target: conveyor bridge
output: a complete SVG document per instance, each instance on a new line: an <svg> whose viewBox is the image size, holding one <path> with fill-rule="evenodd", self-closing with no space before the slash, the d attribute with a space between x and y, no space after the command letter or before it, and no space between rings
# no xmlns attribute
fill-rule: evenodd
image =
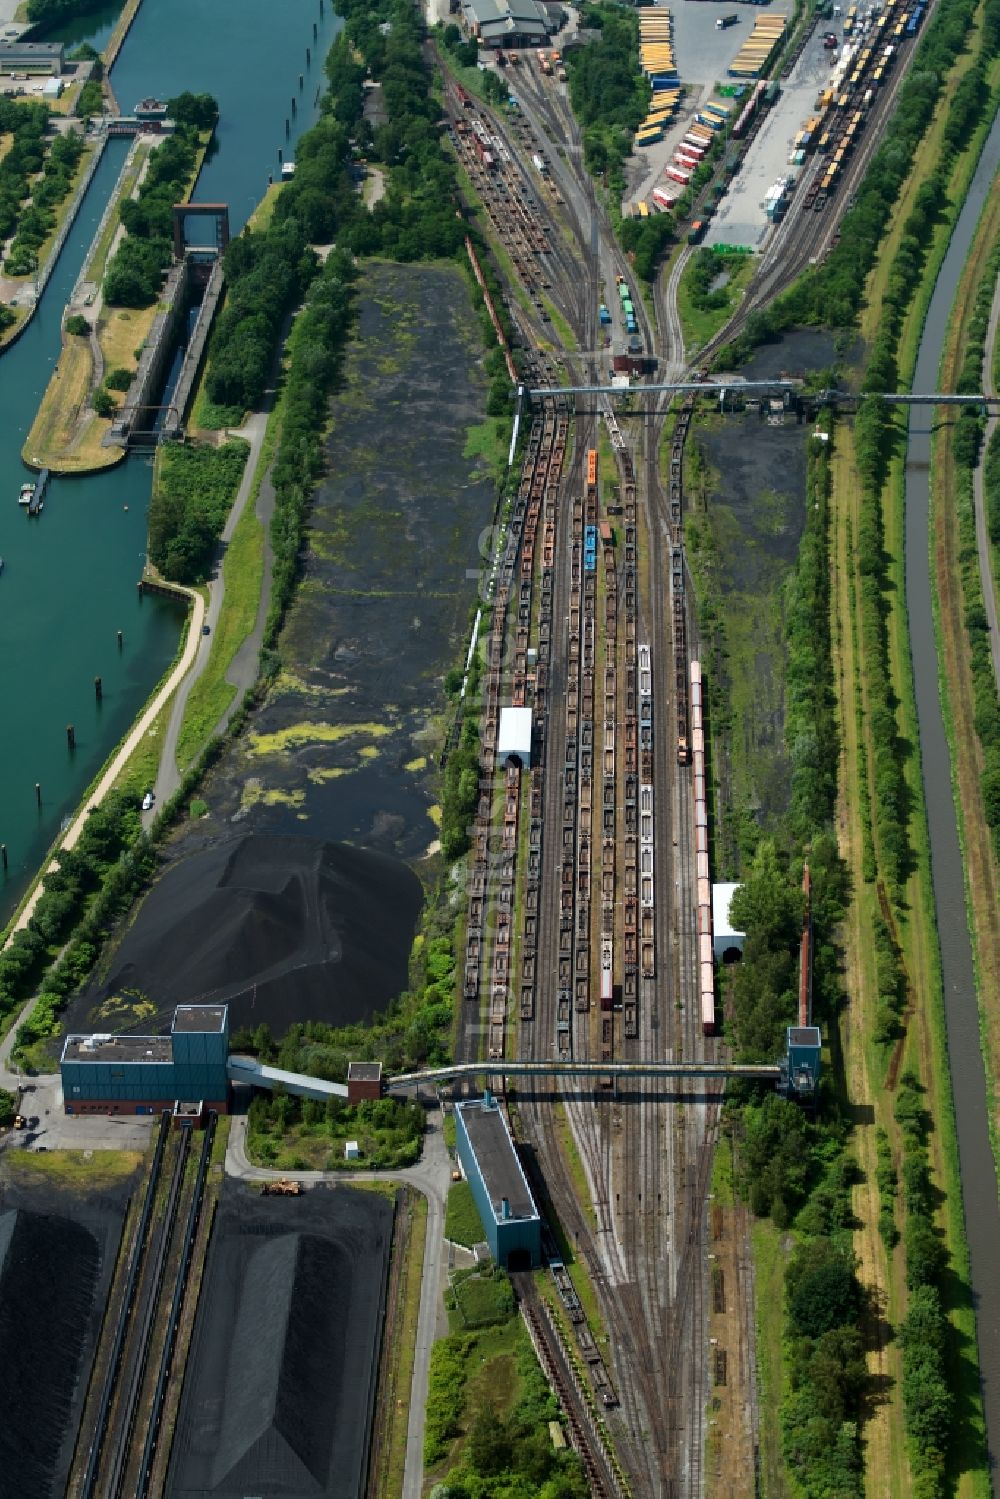
<svg viewBox="0 0 1000 1499"><path fill-rule="evenodd" d="M458 1063L390 1077L385 1082L386 1091L399 1091L415 1086L461 1080L473 1081L484 1076L500 1074L511 1079L610 1079L614 1082L627 1082L635 1080L696 1080L725 1081L737 1078L775 1084L780 1080L782 1070L779 1065L700 1062L604 1062L579 1060L525 1061L504 1060L500 1063L478 1062Z"/></svg>
<svg viewBox="0 0 1000 1499"><path fill-rule="evenodd" d="M254 1058L243 1056L229 1056L227 1064L227 1074L231 1082L245 1084L272 1092L280 1090L291 1095L326 1102L330 1097L347 1098L348 1090L345 1084L295 1073L262 1064Z"/></svg>
<svg viewBox="0 0 1000 1499"><path fill-rule="evenodd" d="M724 396L760 392L805 391L802 379L742 380L723 380L712 381L646 382L628 385L594 384L531 388L519 387L518 400L542 401L580 395L630 396L661 393L715 395ZM985 407L1000 407L1000 397L982 393L912 392L882 393L859 393L832 389L808 392L811 401L818 405L849 403L855 405L866 399L877 399L891 405L924 406L952 405L956 406L977 405Z"/></svg>

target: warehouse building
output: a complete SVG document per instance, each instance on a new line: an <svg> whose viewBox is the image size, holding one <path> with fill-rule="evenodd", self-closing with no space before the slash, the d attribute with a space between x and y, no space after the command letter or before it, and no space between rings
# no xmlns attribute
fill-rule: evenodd
<svg viewBox="0 0 1000 1499"><path fill-rule="evenodd" d="M61 42L0 42L0 74L62 75L64 69L64 48Z"/></svg>
<svg viewBox="0 0 1000 1499"><path fill-rule="evenodd" d="M211 1111L228 1112L229 1086L227 1071L229 1034L228 1009L225 1005L181 1005L175 1010L170 1036L113 1035L105 1033L67 1036L60 1061L65 1113L73 1115L99 1114L150 1115L168 1110L190 1120Z"/></svg>
<svg viewBox="0 0 1000 1499"><path fill-rule="evenodd" d="M496 1100L487 1091L481 1099L457 1103L455 1107L457 1152L482 1221L485 1237L495 1262L508 1270L535 1268L541 1263L541 1221L506 1122Z"/></svg>
<svg viewBox="0 0 1000 1499"><path fill-rule="evenodd" d="M471 36L485 47L501 48L538 47L546 45L549 35L559 30L565 14L559 6L546 6L538 0L462 0L463 18Z"/></svg>

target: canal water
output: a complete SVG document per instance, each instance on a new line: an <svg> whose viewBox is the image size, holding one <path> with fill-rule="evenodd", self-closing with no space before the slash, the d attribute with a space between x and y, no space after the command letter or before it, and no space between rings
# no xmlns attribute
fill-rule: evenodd
<svg viewBox="0 0 1000 1499"><path fill-rule="evenodd" d="M1000 1280L996 1272L997 1247L1000 1243L1000 1205L988 1130L988 1106L971 944L965 908L963 866L952 793L950 754L942 718L932 606L929 521L931 436L937 414L934 409L913 407L910 414L906 474L906 593L927 812L950 1063L979 1350L991 1468L1000 1454ZM998 114L962 210L933 293L917 359L913 388L918 391L937 390L939 363L957 287L986 197L1000 166L1000 118Z"/></svg>
<svg viewBox="0 0 1000 1499"><path fill-rule="evenodd" d="M144 561L151 468L148 458L136 456L96 477L52 479L42 517L30 521L17 503L18 487L28 476L19 454L59 352L62 313L121 166L128 142L110 142L38 308L23 337L0 357L0 554L5 561L0 577L0 841L8 847L8 871L0 874L0 922L6 919L63 823L175 655L183 615L167 601L138 598L136 586ZM277 149L293 150L296 137L316 119L324 56L342 23L320 0L287 0L279 9L267 0L144 0L111 76L123 111L150 93L164 98L184 90L214 93L222 110L217 145L199 178L196 199L229 202L233 232L240 229L278 166ZM67 750L66 725L76 728L76 753ZM96 704L94 677L103 680L103 702ZM117 648L116 631L124 633L124 649Z"/></svg>

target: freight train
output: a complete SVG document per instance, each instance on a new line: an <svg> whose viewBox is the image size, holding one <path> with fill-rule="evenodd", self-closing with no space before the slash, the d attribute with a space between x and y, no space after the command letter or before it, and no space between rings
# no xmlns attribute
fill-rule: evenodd
<svg viewBox="0 0 1000 1499"><path fill-rule="evenodd" d="M690 667L690 722L693 781L697 892L698 974L702 1030L705 1035L714 1035L716 1029L715 982L712 929L712 891L709 867L707 797L703 711L703 683L700 661L692 660Z"/></svg>

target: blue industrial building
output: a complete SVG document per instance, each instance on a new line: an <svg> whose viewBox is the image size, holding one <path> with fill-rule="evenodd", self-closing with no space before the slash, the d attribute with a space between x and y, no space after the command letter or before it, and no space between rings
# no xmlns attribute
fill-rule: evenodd
<svg viewBox="0 0 1000 1499"><path fill-rule="evenodd" d="M60 1062L65 1112L69 1114L150 1114L170 1110L187 1117L210 1110L228 1112L229 1082L227 1069L229 1034L227 1005L182 1005L176 1009L169 1037L101 1034L67 1036Z"/></svg>
<svg viewBox="0 0 1000 1499"><path fill-rule="evenodd" d="M487 1091L481 1099L455 1103L457 1151L483 1225L486 1240L496 1263L509 1270L533 1268L541 1264L541 1220L504 1117L495 1099Z"/></svg>
<svg viewBox="0 0 1000 1499"><path fill-rule="evenodd" d="M804 1098L815 1098L819 1085L821 1070L822 1042L819 1027L810 1026L789 1026L786 1031L787 1043L786 1056L780 1065L781 1069L778 1085L778 1092Z"/></svg>

